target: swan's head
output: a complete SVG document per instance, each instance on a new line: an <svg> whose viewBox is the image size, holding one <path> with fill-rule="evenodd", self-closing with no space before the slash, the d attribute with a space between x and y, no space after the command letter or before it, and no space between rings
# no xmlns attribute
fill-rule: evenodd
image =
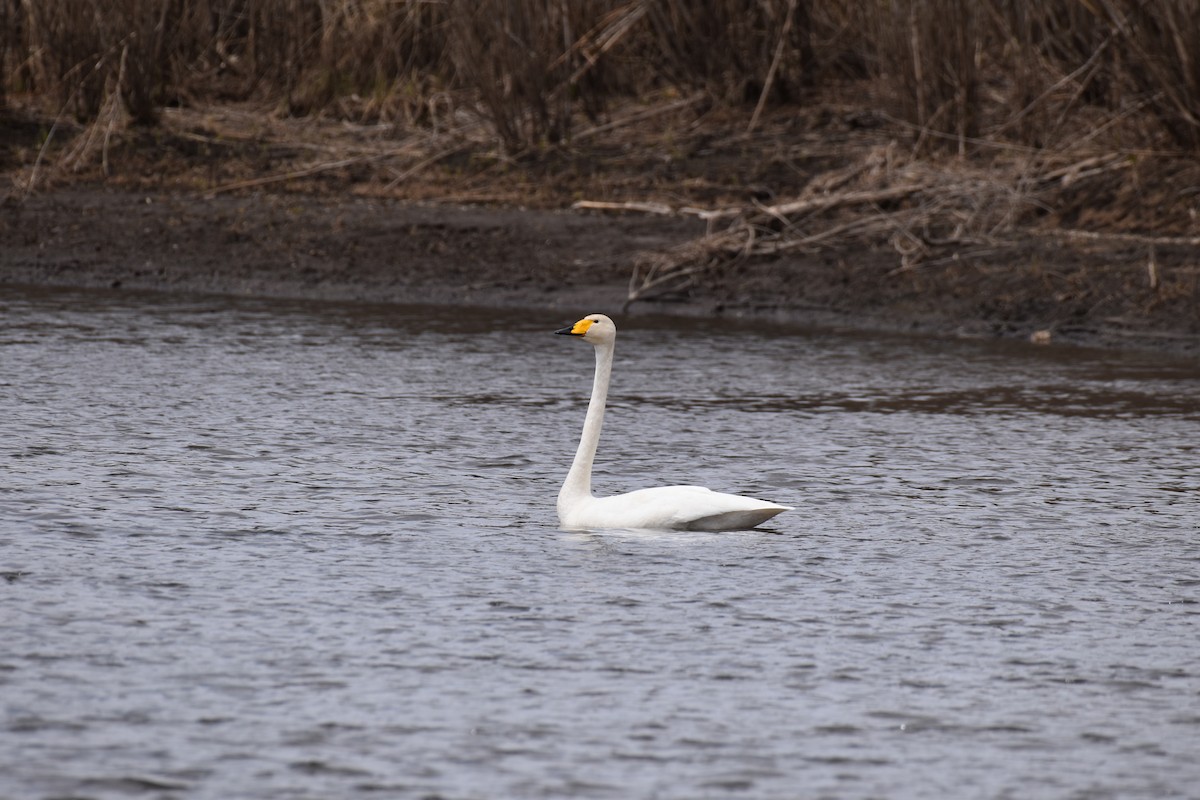
<svg viewBox="0 0 1200 800"><path fill-rule="evenodd" d="M616 329L612 319L602 314L590 314L571 326L557 330L555 334L577 336L594 345L605 343L611 343L615 338Z"/></svg>

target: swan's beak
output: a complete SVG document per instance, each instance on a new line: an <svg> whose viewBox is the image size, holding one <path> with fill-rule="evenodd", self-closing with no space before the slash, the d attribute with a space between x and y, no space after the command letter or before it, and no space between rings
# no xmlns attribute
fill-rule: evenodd
<svg viewBox="0 0 1200 800"><path fill-rule="evenodd" d="M568 335L583 336L594 323L594 321L589 319L581 319L572 326L565 327L554 332L559 335Z"/></svg>

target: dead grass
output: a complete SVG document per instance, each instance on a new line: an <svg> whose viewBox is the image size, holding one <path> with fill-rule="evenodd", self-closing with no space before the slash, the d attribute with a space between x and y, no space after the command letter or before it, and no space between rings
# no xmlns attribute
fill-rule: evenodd
<svg viewBox="0 0 1200 800"><path fill-rule="evenodd" d="M701 91L710 103L744 111L804 102L842 81L868 79L873 86L866 101L909 126L915 142L967 155L978 136L1046 148L1074 137L1091 109L1122 118L1124 129L1140 141L1194 151L1200 143L1200 35L1193 0L1019 0L896 0L883 4L869 0L564 0L555 3L536 0L203 0L40 0L0 0L0 96L34 99L81 121L97 120L115 95L134 124L153 124L164 107L234 100L267 102L285 113L417 126L444 126L451 116L477 116L509 154L566 143L583 127L600 124L606 108L665 89L685 97Z"/></svg>

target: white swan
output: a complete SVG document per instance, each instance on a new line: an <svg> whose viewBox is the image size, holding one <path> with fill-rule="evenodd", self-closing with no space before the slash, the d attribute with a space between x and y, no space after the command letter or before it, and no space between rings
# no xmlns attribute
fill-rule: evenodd
<svg viewBox="0 0 1200 800"><path fill-rule="evenodd" d="M567 530L618 528L717 531L744 530L758 525L791 507L742 496L715 492L700 486L671 486L643 489L599 499L591 494L591 473L601 431L614 353L616 326L610 318L601 314L590 314L569 327L557 330L556 334L576 336L593 345L596 353L596 368L593 388L578 449L558 497L557 508L560 524Z"/></svg>

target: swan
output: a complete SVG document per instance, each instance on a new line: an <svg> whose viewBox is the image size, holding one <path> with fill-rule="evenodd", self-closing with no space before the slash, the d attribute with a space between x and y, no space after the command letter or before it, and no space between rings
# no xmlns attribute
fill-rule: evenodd
<svg viewBox="0 0 1200 800"><path fill-rule="evenodd" d="M616 326L610 318L602 314L590 314L572 325L554 332L580 338L594 347L596 356L594 383L579 445L572 464L557 499L557 511L562 528L570 530L628 528L635 529L721 531L750 529L793 507L737 495L716 492L701 486L680 485L642 489L618 495L598 498L591 493L591 475L603 421L614 353Z"/></svg>

